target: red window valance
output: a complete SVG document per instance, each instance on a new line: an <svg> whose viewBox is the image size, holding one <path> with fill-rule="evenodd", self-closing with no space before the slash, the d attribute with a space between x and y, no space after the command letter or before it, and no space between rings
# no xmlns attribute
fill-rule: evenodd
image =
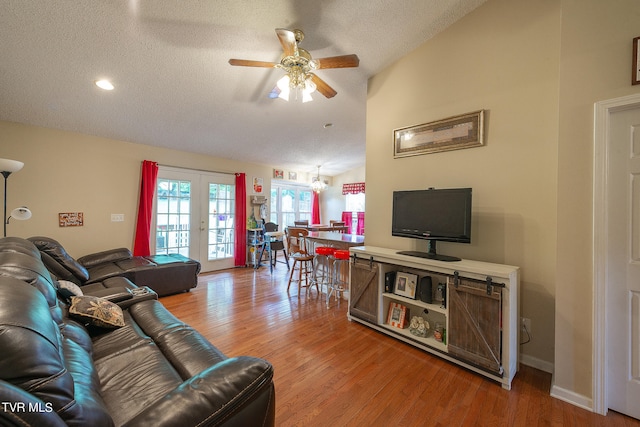
<svg viewBox="0 0 640 427"><path fill-rule="evenodd" d="M359 183L351 183L343 184L342 194L344 195L349 194L354 194L365 193L365 185L364 181Z"/></svg>

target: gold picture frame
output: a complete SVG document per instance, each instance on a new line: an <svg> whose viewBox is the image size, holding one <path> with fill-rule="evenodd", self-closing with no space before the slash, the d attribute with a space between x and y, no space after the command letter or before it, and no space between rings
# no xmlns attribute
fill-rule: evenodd
<svg viewBox="0 0 640 427"><path fill-rule="evenodd" d="M632 71L632 85L640 84L640 37L633 38L633 50Z"/></svg>
<svg viewBox="0 0 640 427"><path fill-rule="evenodd" d="M484 109L473 112L423 124L406 127L394 130L394 158L398 158L475 147L484 145Z"/></svg>

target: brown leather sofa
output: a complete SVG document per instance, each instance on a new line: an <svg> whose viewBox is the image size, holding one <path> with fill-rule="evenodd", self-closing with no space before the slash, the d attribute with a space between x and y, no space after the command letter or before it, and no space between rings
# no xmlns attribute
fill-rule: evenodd
<svg viewBox="0 0 640 427"><path fill-rule="evenodd" d="M126 277L138 286L147 286L154 290L160 297L190 290L197 286L197 277L201 267L199 262L178 254L156 255L143 257L139 256L133 256L130 250L126 248L121 248L103 251L81 257L76 260L70 256L59 242L49 237L38 236L27 239L35 244L42 253L42 260L53 275L59 279L73 282L81 286L94 283L99 283L111 277Z"/></svg>
<svg viewBox="0 0 640 427"><path fill-rule="evenodd" d="M74 316L63 296L58 281L53 278L41 260L41 254L32 243L24 239L10 237L0 239L0 400L0 426L17 426L274 426L275 398L272 367L266 360L245 356L229 358L193 329L176 318L154 297L128 300L128 308L120 309L123 326L107 329ZM103 281L101 290L138 289L125 277L113 277Z"/></svg>

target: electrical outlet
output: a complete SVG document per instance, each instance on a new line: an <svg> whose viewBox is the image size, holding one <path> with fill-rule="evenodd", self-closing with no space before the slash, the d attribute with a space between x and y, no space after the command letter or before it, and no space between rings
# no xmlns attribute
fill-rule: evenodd
<svg viewBox="0 0 640 427"><path fill-rule="evenodd" d="M530 338L532 335L531 323L531 319L522 317L521 320L521 326L522 332L528 334Z"/></svg>
<svg viewBox="0 0 640 427"><path fill-rule="evenodd" d="M124 222L124 214L111 214L111 222Z"/></svg>

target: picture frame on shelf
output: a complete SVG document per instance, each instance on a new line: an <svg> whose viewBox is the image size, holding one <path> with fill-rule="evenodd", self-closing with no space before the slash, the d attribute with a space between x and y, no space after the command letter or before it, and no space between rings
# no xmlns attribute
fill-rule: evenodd
<svg viewBox="0 0 640 427"><path fill-rule="evenodd" d="M408 323L409 311L406 306L396 302L390 302L387 320L387 323L391 326L399 328L403 330Z"/></svg>
<svg viewBox="0 0 640 427"><path fill-rule="evenodd" d="M417 286L418 275L402 272L397 272L395 280L394 289L394 294L405 297L415 299Z"/></svg>

